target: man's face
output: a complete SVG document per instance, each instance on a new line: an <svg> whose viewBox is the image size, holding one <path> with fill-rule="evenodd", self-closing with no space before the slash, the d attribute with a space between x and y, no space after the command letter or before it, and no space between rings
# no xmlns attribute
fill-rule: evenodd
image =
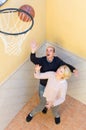
<svg viewBox="0 0 86 130"><path fill-rule="evenodd" d="M48 47L46 50L46 54L47 58L53 58L55 54L54 49L52 47Z"/></svg>

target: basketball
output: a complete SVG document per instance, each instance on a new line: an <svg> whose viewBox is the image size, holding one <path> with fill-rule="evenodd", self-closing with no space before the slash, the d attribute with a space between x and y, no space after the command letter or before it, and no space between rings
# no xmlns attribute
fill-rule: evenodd
<svg viewBox="0 0 86 130"><path fill-rule="evenodd" d="M30 14L32 17L33 19L35 15L35 12L32 6L28 5L24 5L19 8L19 9L23 10ZM29 15L21 11L20 12L19 10L18 15L20 19L21 20L25 22L27 22L31 21L31 19Z"/></svg>

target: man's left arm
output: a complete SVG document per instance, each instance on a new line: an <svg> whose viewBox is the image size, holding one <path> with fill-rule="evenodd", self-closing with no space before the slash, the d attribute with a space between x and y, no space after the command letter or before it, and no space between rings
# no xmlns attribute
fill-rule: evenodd
<svg viewBox="0 0 86 130"><path fill-rule="evenodd" d="M75 76L78 76L78 69L77 69L73 66L67 63L60 59L60 66L63 65L67 65L70 69L72 73L74 73Z"/></svg>

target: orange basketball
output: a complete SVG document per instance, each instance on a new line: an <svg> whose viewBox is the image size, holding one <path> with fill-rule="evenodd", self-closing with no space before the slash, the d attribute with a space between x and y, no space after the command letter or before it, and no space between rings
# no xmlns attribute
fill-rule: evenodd
<svg viewBox="0 0 86 130"><path fill-rule="evenodd" d="M32 6L28 5L24 5L19 8L20 9L26 11L28 13L34 18L35 14L35 12ZM18 15L22 21L26 22L31 21L31 19L29 15L23 12L18 12Z"/></svg>

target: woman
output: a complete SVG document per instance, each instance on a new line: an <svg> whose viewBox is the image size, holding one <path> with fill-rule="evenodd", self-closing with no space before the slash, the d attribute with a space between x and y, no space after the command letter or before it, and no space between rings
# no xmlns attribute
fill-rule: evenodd
<svg viewBox="0 0 86 130"><path fill-rule="evenodd" d="M39 112L40 112L46 107L48 109L52 108L51 109L52 111L54 116L55 122L56 124L60 123L60 115L58 111L58 109L59 105L63 103L65 100L66 95L67 91L67 83L66 79L68 79L71 75L71 71L68 66L64 65L60 66L57 70L56 72L48 71L50 72L40 73L41 66L37 65L36 64L35 69L34 77L38 79L48 79L48 81L42 97L41 98L39 105L36 106L38 107L36 107L30 112L26 118L27 123L28 122L32 120L32 119L35 115L36 114Z"/></svg>

